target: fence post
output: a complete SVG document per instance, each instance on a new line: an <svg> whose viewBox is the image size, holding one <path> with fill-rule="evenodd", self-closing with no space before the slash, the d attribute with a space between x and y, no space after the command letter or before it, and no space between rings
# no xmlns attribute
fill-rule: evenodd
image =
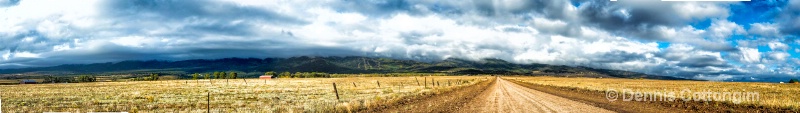
<svg viewBox="0 0 800 113"><path fill-rule="evenodd" d="M378 81L376 81L378 86L379 89L380 87L380 82Z"/></svg>
<svg viewBox="0 0 800 113"><path fill-rule="evenodd" d="M436 86L435 79L433 77L431 82L432 84L432 86Z"/></svg>
<svg viewBox="0 0 800 113"><path fill-rule="evenodd" d="M335 82L334 81L333 86L336 96L337 102L339 100L339 96L337 87L336 86Z"/></svg>
<svg viewBox="0 0 800 113"><path fill-rule="evenodd" d="M358 86L353 82L352 83L354 87L356 87Z"/></svg>
<svg viewBox="0 0 800 113"><path fill-rule="evenodd" d="M424 77L424 87L427 87L427 79L428 78Z"/></svg>
<svg viewBox="0 0 800 113"><path fill-rule="evenodd" d="M419 82L417 77L414 77L416 82L417 82L418 86L421 85L420 82Z"/></svg>
<svg viewBox="0 0 800 113"><path fill-rule="evenodd" d="M247 85L246 79L242 78L242 79L245 83Z"/></svg>

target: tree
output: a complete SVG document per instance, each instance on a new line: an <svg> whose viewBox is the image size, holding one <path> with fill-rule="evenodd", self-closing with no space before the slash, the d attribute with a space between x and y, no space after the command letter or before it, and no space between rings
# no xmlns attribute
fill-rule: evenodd
<svg viewBox="0 0 800 113"><path fill-rule="evenodd" d="M81 75L77 77L77 81L80 82L92 82L96 81L96 80L95 76L85 75Z"/></svg>
<svg viewBox="0 0 800 113"><path fill-rule="evenodd" d="M271 71L267 72L266 71L264 75L275 76L275 72Z"/></svg>
<svg viewBox="0 0 800 113"><path fill-rule="evenodd" d="M206 73L208 74L204 74L203 76L205 79L209 79L211 75L211 73Z"/></svg>
<svg viewBox="0 0 800 113"><path fill-rule="evenodd" d="M214 77L212 78L216 79L219 79L220 77L220 73L219 72L215 72L213 73Z"/></svg>
<svg viewBox="0 0 800 113"><path fill-rule="evenodd" d="M791 80L787 83L800 83L800 80L796 79L789 79Z"/></svg>
<svg viewBox="0 0 800 113"><path fill-rule="evenodd" d="M194 77L192 78L196 80L198 78L199 74L197 73L194 73L192 76Z"/></svg>
<svg viewBox="0 0 800 113"><path fill-rule="evenodd" d="M279 74L279 77L282 78L291 78L291 73L287 72L282 72L283 73Z"/></svg>
<svg viewBox="0 0 800 113"><path fill-rule="evenodd" d="M291 78L300 78L302 74L301 72L297 72L291 76L293 77Z"/></svg>
<svg viewBox="0 0 800 113"><path fill-rule="evenodd" d="M60 82L58 78L53 76L47 76L44 82L52 82L53 83Z"/></svg>
<svg viewBox="0 0 800 113"><path fill-rule="evenodd" d="M238 75L236 72L230 72L229 77L233 79L236 79Z"/></svg>
<svg viewBox="0 0 800 113"><path fill-rule="evenodd" d="M220 72L220 76L222 76L219 78L226 79L227 79L226 73L224 72Z"/></svg>

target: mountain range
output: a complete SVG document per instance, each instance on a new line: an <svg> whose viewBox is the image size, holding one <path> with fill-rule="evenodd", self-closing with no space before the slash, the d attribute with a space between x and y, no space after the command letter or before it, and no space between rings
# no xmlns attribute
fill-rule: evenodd
<svg viewBox="0 0 800 113"><path fill-rule="evenodd" d="M233 71L244 72L245 77L254 77L267 71L284 72L314 72L337 73L435 73L458 74L492 74L515 75L546 76L587 77L631 78L682 80L685 78L652 75L628 71L602 69L578 66L577 67L558 65L539 64L535 63L529 64L517 64L498 59L483 59L476 61L454 58L450 58L440 61L426 62L376 57L369 57L351 56L343 57L333 56L325 57L301 56L288 58L229 58L209 60L203 59L176 61L161 61L157 60L141 61L130 61L84 64L70 64L48 67L39 67L12 69L0 69L0 77L27 75L31 76L42 75L66 75L89 74L103 75L149 73L162 73L180 75L187 75L193 73L204 73L216 71Z"/></svg>

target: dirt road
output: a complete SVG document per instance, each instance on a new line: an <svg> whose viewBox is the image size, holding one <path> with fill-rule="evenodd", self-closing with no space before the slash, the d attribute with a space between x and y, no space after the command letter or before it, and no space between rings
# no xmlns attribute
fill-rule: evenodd
<svg viewBox="0 0 800 113"><path fill-rule="evenodd" d="M526 112L524 113L535 112L547 113L554 112L579 112L604 113L613 112L608 110L589 105L564 98L524 87L502 79L496 79L495 84L492 85L472 101L468 102L459 112L468 112L472 113L477 112L487 113L488 112L512 113Z"/></svg>

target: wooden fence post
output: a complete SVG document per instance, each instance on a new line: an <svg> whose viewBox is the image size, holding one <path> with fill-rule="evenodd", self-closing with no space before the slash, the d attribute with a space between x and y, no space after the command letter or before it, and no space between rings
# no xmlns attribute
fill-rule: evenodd
<svg viewBox="0 0 800 113"><path fill-rule="evenodd" d="M378 81L376 81L378 86L379 89L380 87L380 82Z"/></svg>
<svg viewBox="0 0 800 113"><path fill-rule="evenodd" d="M432 84L432 86L436 86L435 79L433 77L431 82Z"/></svg>
<svg viewBox="0 0 800 113"><path fill-rule="evenodd" d="M246 79L242 78L242 79L245 83L247 86L247 82Z"/></svg>
<svg viewBox="0 0 800 113"><path fill-rule="evenodd" d="M336 96L337 102L340 98L339 97L338 90L334 81L333 86Z"/></svg>
<svg viewBox="0 0 800 113"><path fill-rule="evenodd" d="M421 85L420 82L419 82L417 77L414 77L416 82L417 82L418 86Z"/></svg>
<svg viewBox="0 0 800 113"><path fill-rule="evenodd" d="M358 86L354 83L356 82L352 82L353 86L356 87Z"/></svg>

